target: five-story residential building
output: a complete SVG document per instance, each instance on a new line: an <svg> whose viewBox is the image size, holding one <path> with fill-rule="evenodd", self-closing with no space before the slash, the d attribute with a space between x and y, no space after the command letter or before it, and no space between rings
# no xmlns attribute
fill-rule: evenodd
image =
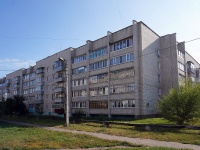
<svg viewBox="0 0 200 150"><path fill-rule="evenodd" d="M161 37L142 22L133 21L132 25L113 33L109 32L103 37L94 41L86 40L86 44L76 48L69 48L36 62L36 65L28 68L19 70L9 74L0 80L0 93L1 97L11 97L14 95L24 95L29 112L36 113L41 113L47 115L64 115L67 101L70 115L81 112L87 116L102 115L107 115L108 117L117 116L132 116L136 117L154 115L157 113L156 108L158 102L162 95L167 94L170 89L179 85L182 80L189 78L195 82L199 82L199 63L185 51L185 42L178 43L176 39L176 34L169 34Z"/></svg>

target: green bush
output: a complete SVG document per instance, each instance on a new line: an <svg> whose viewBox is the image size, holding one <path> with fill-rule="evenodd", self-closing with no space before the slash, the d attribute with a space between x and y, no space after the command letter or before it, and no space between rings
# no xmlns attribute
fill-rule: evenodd
<svg viewBox="0 0 200 150"><path fill-rule="evenodd" d="M164 96L163 99L161 99L158 105L159 112L160 112L162 116L168 120L173 121L180 125L184 124L184 122L186 122L195 117L199 117L200 115L200 84L198 83L193 83L192 81L188 80L184 83L184 84L179 87L171 89L168 95Z"/></svg>

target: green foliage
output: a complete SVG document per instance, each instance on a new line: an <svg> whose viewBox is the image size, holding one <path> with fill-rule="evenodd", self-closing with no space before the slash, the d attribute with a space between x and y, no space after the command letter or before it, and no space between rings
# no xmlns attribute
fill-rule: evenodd
<svg viewBox="0 0 200 150"><path fill-rule="evenodd" d="M0 101L0 119L4 113L5 109L5 102L4 97L2 101Z"/></svg>
<svg viewBox="0 0 200 150"><path fill-rule="evenodd" d="M173 121L180 125L184 124L184 122L186 122L195 117L199 117L200 115L200 84L198 83L193 83L192 81L188 80L184 84L179 87L171 89L168 95L164 96L163 99L161 99L158 105L159 112L160 112L162 116L168 120Z"/></svg>
<svg viewBox="0 0 200 150"><path fill-rule="evenodd" d="M26 105L24 104L24 100L25 100L23 96L15 95L17 96L15 96L12 98L8 98L4 101L5 100L1 101L0 106L0 113L3 114L11 115L16 114L23 115L27 113Z"/></svg>

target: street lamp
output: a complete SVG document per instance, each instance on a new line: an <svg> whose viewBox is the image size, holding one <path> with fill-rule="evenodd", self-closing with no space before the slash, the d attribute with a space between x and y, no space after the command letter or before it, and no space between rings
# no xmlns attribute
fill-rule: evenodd
<svg viewBox="0 0 200 150"><path fill-rule="evenodd" d="M67 94L66 99L66 112L65 110L66 116L66 125L68 128L69 124L69 107L68 92L68 73L67 64L66 60L60 57L59 56L59 61L60 59L63 63L65 69L66 79L66 96Z"/></svg>

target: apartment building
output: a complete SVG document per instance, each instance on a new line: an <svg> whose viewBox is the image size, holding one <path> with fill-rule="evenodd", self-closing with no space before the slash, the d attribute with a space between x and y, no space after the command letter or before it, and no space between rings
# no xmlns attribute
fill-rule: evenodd
<svg viewBox="0 0 200 150"><path fill-rule="evenodd" d="M182 79L191 78L194 82L199 82L199 63L189 54L185 50L185 42L178 43L176 39L176 34L169 34L164 36L160 36L142 22L133 21L132 25L113 33L109 32L103 37L94 41L86 40L86 44L76 48L68 48L62 51L38 61L36 65L10 73L0 80L0 96L6 98L15 95L24 95L29 112L34 113L41 113L47 115L58 115L63 116L65 112L66 102L68 102L69 111L70 115L80 112L87 116L100 115L107 115L108 117L121 116L131 116L135 117L152 115L156 115L156 106L159 100L164 94L168 93L169 89L178 86Z"/></svg>

